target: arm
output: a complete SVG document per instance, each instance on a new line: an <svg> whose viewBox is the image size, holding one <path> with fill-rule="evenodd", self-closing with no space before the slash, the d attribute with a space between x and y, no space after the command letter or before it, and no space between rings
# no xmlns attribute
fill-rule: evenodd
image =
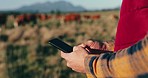
<svg viewBox="0 0 148 78"><path fill-rule="evenodd" d="M99 42L90 40L86 42L74 47L73 50L73 52L69 53L65 53L61 52L61 57L64 58L67 62L67 66L69 67L73 70L78 72L85 73L88 75L85 71L85 67L84 63L85 57L89 54L87 53L91 53L92 52L91 48L92 49L98 50L96 49L101 50L110 51L110 52L113 50L110 50L111 46L111 44L107 42ZM98 56L100 53L97 53Z"/></svg>
<svg viewBox="0 0 148 78"><path fill-rule="evenodd" d="M89 53L93 52L89 49L93 49L98 50L96 49L101 50L112 51L111 48L113 49L111 45L113 45L114 42L99 42L90 40L86 42L74 47L73 50L73 52L69 53L65 53L61 52L61 57L65 59L67 62L67 66L71 68L72 70L83 73L85 73L88 75L86 76L90 75L85 72L85 68L84 61L85 58L88 54ZM97 56L99 54L98 52Z"/></svg>
<svg viewBox="0 0 148 78"><path fill-rule="evenodd" d="M84 62L85 62L86 72L90 75L95 78L96 77L133 77L131 78L136 77L148 76L148 62L147 64L148 60L148 34L144 39L140 41L136 44L130 47L119 51L115 53L104 53L100 55L87 55Z"/></svg>

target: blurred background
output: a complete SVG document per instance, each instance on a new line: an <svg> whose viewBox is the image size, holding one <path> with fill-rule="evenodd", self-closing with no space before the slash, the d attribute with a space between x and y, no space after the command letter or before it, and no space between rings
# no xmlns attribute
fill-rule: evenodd
<svg viewBox="0 0 148 78"><path fill-rule="evenodd" d="M25 1L19 0L0 0L0 78L86 78L85 74L78 73L73 71L66 66L65 60L60 57L60 51L48 44L48 40L55 37L59 38L67 43L72 46L77 45L86 41L89 39L100 41L111 41L115 39L116 29L118 23L119 17L119 13L121 4L121 0L23 0Z"/></svg>

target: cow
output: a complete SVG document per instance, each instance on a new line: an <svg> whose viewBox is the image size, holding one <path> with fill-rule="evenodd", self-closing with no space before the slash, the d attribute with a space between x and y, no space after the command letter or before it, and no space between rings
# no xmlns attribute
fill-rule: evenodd
<svg viewBox="0 0 148 78"><path fill-rule="evenodd" d="M92 21L93 20L97 20L100 19L101 16L98 14L96 15L91 16Z"/></svg>
<svg viewBox="0 0 148 78"><path fill-rule="evenodd" d="M44 21L48 20L52 18L52 16L47 14L36 14L37 18L41 21Z"/></svg>
<svg viewBox="0 0 148 78"><path fill-rule="evenodd" d="M48 16L45 14L37 14L37 18L42 21L48 20L47 19Z"/></svg>
<svg viewBox="0 0 148 78"><path fill-rule="evenodd" d="M17 15L16 18L16 22L15 20L14 26L24 25L28 23L33 22L35 25L37 22L37 18L35 14L20 14L22 15Z"/></svg>
<svg viewBox="0 0 148 78"><path fill-rule="evenodd" d="M47 18L48 20L52 18L52 16L51 15L47 15Z"/></svg>
<svg viewBox="0 0 148 78"><path fill-rule="evenodd" d="M64 20L65 24L67 22L77 21L75 22L80 22L81 21L81 17L80 14L70 13L72 14L65 15Z"/></svg>
<svg viewBox="0 0 148 78"><path fill-rule="evenodd" d="M89 15L84 15L82 16L86 19L90 19L92 17Z"/></svg>

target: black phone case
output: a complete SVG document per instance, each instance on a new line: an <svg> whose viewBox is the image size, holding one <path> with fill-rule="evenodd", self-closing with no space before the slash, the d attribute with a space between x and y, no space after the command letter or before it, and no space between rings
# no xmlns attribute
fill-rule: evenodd
<svg viewBox="0 0 148 78"><path fill-rule="evenodd" d="M50 44L55 47L64 52L65 53L71 53L73 51L73 47L69 45L57 38L56 38L49 40L49 44Z"/></svg>

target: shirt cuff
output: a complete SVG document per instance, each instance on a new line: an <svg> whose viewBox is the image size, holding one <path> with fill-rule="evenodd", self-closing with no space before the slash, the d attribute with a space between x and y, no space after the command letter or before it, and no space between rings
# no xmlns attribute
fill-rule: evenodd
<svg viewBox="0 0 148 78"><path fill-rule="evenodd" d="M90 78L96 78L95 73L93 68L93 64L94 60L99 56L93 55L88 55L87 57L86 55L85 61L84 61L87 74L87 77Z"/></svg>

